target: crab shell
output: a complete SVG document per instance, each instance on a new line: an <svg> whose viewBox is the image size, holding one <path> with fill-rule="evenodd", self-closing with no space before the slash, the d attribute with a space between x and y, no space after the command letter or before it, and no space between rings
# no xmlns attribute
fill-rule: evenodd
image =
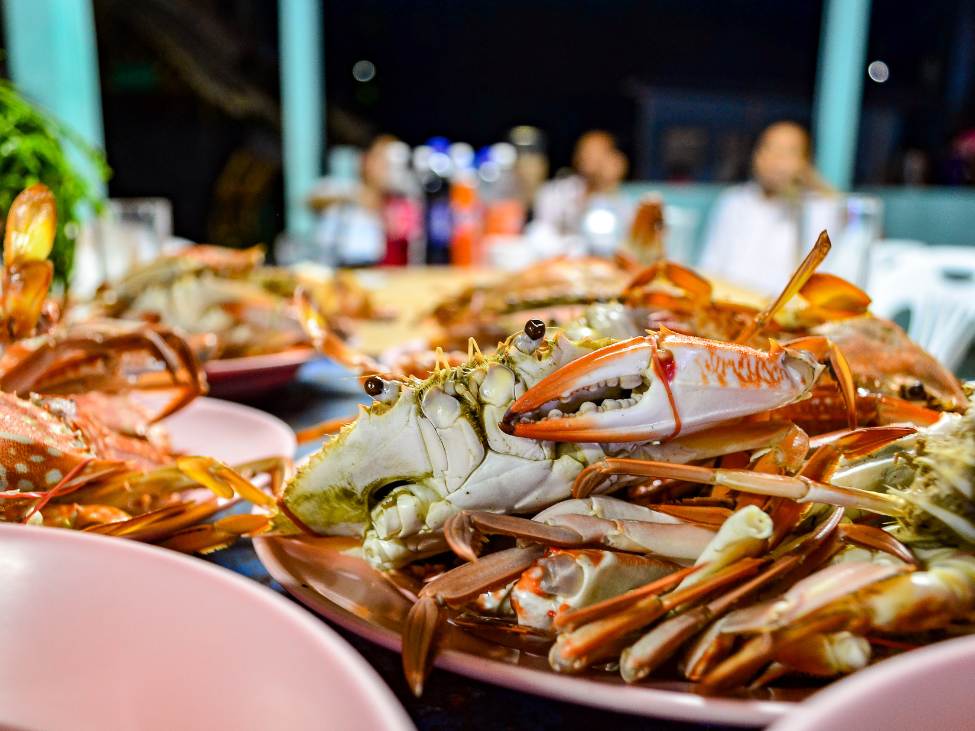
<svg viewBox="0 0 975 731"><path fill-rule="evenodd" d="M555 443L510 437L497 426L515 397L550 373L604 343L575 343L560 335L536 356L537 343L521 335L494 356L437 372L425 381L386 384L390 391L368 407L361 407L358 420L329 442L286 485L282 501L289 512L307 528L319 534L364 536L366 555L374 565L389 567L444 550L446 545L438 531L449 516L463 509L499 512L534 512L567 497L573 480L589 461L581 447L557 449ZM604 456L596 446L594 458ZM375 497L377 492L390 490L385 496Z"/></svg>
<svg viewBox="0 0 975 731"><path fill-rule="evenodd" d="M81 433L71 428L60 418L39 405L6 393L0 393L0 490L9 496L22 492L45 492L54 488L71 472L84 462L90 462L71 484L80 484L94 476L124 466L124 463L102 460L92 451Z"/></svg>
<svg viewBox="0 0 975 731"><path fill-rule="evenodd" d="M909 389L919 383L923 386L925 400L944 410L964 410L969 403L958 379L922 348L912 341L898 324L870 315L864 315L828 322L813 329L814 333L826 336L840 348L849 361L857 386L913 400Z"/></svg>

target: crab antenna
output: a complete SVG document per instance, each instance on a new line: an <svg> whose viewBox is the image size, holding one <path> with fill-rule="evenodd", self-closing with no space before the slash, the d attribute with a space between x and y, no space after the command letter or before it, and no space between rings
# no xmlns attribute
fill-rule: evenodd
<svg viewBox="0 0 975 731"><path fill-rule="evenodd" d="M812 249L776 300L755 316L751 323L738 336L734 341L740 344L745 343L764 327L781 308L796 295L831 249L831 243L825 229L820 235Z"/></svg>

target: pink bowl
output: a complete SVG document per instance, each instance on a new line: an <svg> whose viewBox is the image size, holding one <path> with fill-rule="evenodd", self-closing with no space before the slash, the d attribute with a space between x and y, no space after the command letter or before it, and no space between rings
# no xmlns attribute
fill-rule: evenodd
<svg viewBox="0 0 975 731"><path fill-rule="evenodd" d="M33 731L220 729L339 729L412 731L411 721L375 671L345 642L313 616L268 589L208 563L138 543L56 529L0 524L0 726Z"/></svg>
<svg viewBox="0 0 975 731"><path fill-rule="evenodd" d="M975 678L975 637L964 637L912 651L879 663L831 685L813 696L771 727L767 731L915 731L920 728L941 731L966 731L975 727L975 699L972 692L972 685Z"/></svg>

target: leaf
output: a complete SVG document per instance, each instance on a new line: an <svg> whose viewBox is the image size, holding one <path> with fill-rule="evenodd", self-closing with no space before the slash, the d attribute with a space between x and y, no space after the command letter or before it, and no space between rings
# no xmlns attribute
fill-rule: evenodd
<svg viewBox="0 0 975 731"><path fill-rule="evenodd" d="M97 213L104 209L103 196L74 167L65 152L67 142L90 162L102 180L108 180L111 173L103 154L87 143L81 136L49 114L35 107L25 100L11 83L0 79L0 162L0 215L5 220L10 205L19 192L35 182L43 182L52 190L58 205L58 226L50 259L55 263L55 277L66 283L72 267L74 244L65 234L65 227L70 223L77 224L77 211L81 202L88 203Z"/></svg>

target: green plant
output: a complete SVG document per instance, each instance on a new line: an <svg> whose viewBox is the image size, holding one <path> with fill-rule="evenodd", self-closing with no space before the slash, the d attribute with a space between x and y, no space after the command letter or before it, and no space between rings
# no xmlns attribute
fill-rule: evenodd
<svg viewBox="0 0 975 731"><path fill-rule="evenodd" d="M75 241L79 228L78 219L87 203L97 214L103 210L104 200L98 188L78 172L66 154L66 142L89 160L98 174L106 181L111 172L102 153L92 147L75 132L25 100L11 83L0 80L0 233L3 229L10 205L19 192L30 185L39 182L48 186L56 199L58 211L58 225L54 244L50 257L55 267L55 279L66 283L72 267Z"/></svg>

